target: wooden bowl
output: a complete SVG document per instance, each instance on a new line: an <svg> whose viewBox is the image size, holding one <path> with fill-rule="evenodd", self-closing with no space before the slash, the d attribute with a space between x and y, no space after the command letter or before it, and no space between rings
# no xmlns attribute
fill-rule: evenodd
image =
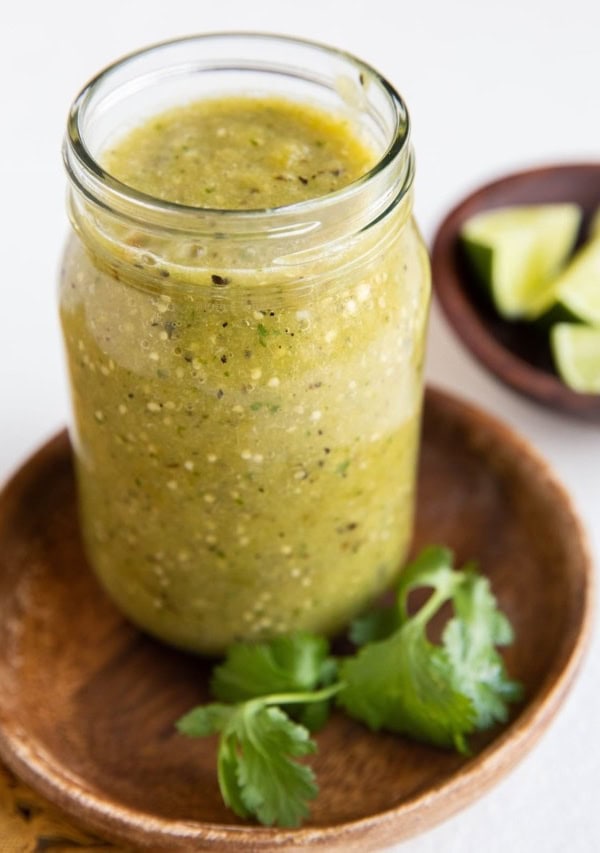
<svg viewBox="0 0 600 853"><path fill-rule="evenodd" d="M79 537L69 442L64 432L41 449L14 477L0 497L0 755L20 777L76 819L105 837L155 851L369 850L413 836L468 804L510 770L535 743L555 715L579 666L591 619L591 572L583 535L568 498L539 457L517 436L489 416L440 392L429 390L426 399L414 549L433 542L453 547L460 562L476 556L516 631L516 643L505 652L509 673L524 683L527 698L514 708L510 723L474 738L470 758L385 734L376 734L338 713L318 736L319 752L313 762L321 788L306 825L296 830L271 829L239 821L221 802L215 774L215 740L191 741L175 733L174 721L189 708L208 699L209 663L158 644L129 625L101 591L86 564Z"/></svg>
<svg viewBox="0 0 600 853"><path fill-rule="evenodd" d="M485 210L510 205L557 202L575 202L583 208L584 216L579 242L585 237L590 218L600 205L600 162L547 167L512 174L484 186L460 202L442 222L435 237L432 252L432 269L435 292L447 318L464 344L487 368L506 384L537 402L567 413L600 422L600 395L581 394L568 388L559 377L554 367L547 330L530 323L504 320L495 310L488 295L476 279L462 251L459 238L461 229L467 219Z"/></svg>

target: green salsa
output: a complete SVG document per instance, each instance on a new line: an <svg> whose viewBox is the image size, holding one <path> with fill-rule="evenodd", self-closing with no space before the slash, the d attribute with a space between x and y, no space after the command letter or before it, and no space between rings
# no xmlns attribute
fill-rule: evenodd
<svg viewBox="0 0 600 853"><path fill-rule="evenodd" d="M303 104L272 98L229 97L225 99L206 100L173 109L132 130L123 140L106 152L104 162L106 169L124 183L156 198L191 206L238 210L276 207L319 197L343 187L367 172L375 161L374 153L353 134L348 122Z"/></svg>
<svg viewBox="0 0 600 853"><path fill-rule="evenodd" d="M428 266L422 244L405 205L399 207L362 242L352 241L332 262L315 257L285 269L265 263L247 247L199 241L178 245L125 224L110 244L93 228L70 240L62 273L61 310L74 405L74 437L84 540L88 557L106 589L126 614L142 628L175 645L204 653L218 653L235 640L264 637L297 629L334 633L393 580L410 543L421 396L421 372L429 290ZM266 98L230 97L175 108L132 130L106 150L103 165L112 176L141 192L179 204L236 210L278 207L325 195L355 181L372 166L376 157L347 121L308 105Z"/></svg>

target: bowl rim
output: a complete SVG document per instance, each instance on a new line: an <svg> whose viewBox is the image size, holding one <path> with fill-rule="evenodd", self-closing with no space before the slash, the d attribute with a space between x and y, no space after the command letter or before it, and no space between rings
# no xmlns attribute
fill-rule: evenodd
<svg viewBox="0 0 600 853"><path fill-rule="evenodd" d="M541 181L559 173L594 173L600 184L600 162L582 161L580 162L547 164L510 172L478 186L459 200L443 218L437 228L432 241L431 257L433 288L437 300L448 322L461 342L479 362L507 386L532 400L545 406L590 420L600 421L600 395L579 393L571 389L556 375L534 365L509 350L493 334L470 298L455 260L461 225L475 213L504 205L484 203L501 188L512 187L531 181ZM523 197L522 203L534 203Z"/></svg>

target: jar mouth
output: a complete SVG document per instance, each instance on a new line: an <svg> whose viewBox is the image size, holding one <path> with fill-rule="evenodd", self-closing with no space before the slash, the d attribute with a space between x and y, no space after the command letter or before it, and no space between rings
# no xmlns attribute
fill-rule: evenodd
<svg viewBox="0 0 600 853"><path fill-rule="evenodd" d="M349 204L368 213L364 226L380 219L391 202L397 204L412 186L414 166L410 142L410 120L404 101L396 90L376 69L347 52L321 43L288 36L237 31L200 34L157 43L126 55L108 66L88 82L75 99L69 113L63 152L64 163L72 185L85 201L135 222L194 232L210 219L212 232L215 221L253 231L293 230L302 233L315 227L314 217L325 210L340 210ZM110 124L110 113L129 99L144 96L160 79L175 83L185 75L198 77L200 73L244 72L252 70L279 77L286 75L303 83L334 89L336 82L330 70L325 74L308 66L308 57L342 70L344 83L352 87L351 94L357 98L366 87L377 95L378 109L386 108L388 128L382 129L383 119L379 116L380 129L388 138L375 163L367 172L340 189L310 199L274 207L239 210L193 206L159 198L136 189L114 177L100 163L101 146L93 138L99 124L105 130ZM284 59L269 55L270 46L283 51ZM364 93L365 109L368 101Z"/></svg>

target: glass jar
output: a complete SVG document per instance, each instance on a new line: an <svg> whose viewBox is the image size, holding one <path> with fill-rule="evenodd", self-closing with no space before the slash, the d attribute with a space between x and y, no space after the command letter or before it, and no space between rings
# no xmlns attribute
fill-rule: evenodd
<svg viewBox="0 0 600 853"><path fill-rule="evenodd" d="M308 42L270 36L232 34L194 37L155 46L121 60L97 76L77 98L70 113L65 148L72 230L62 266L60 303L73 403L72 439L76 462L82 531L88 559L113 601L140 627L173 645L203 653L220 653L233 641L304 630L334 634L396 577L411 539L422 388L422 366L430 286L428 258L412 218L413 165L406 108L395 90L369 66L346 54ZM378 153L378 162L364 177L330 195L270 210L217 210L188 207L150 197L123 185L99 166L103 150L118 132L175 105L212 96L249 93L302 100L343 114Z"/></svg>

